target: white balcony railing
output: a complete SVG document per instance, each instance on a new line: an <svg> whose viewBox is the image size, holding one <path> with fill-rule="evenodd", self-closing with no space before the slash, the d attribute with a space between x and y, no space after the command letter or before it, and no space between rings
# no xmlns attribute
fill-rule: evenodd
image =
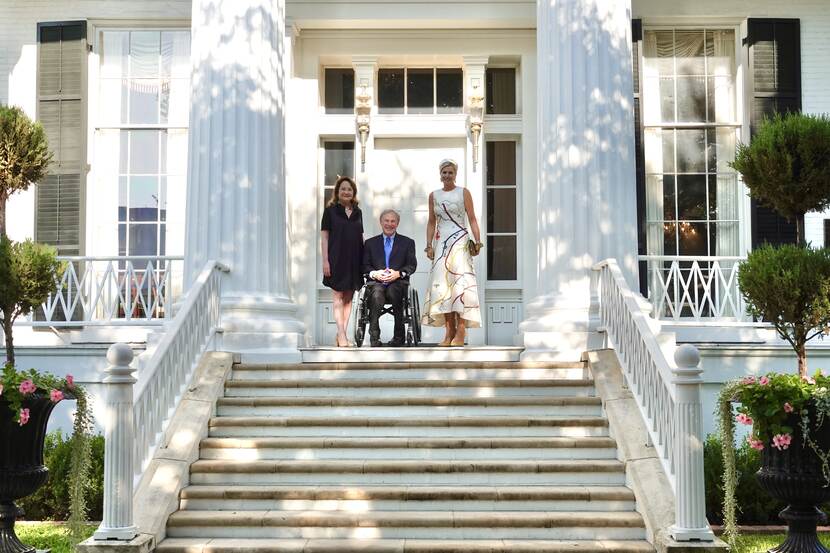
<svg viewBox="0 0 830 553"><path fill-rule="evenodd" d="M737 276L739 263L745 260L745 257L698 256L639 256L640 261L645 261L647 266L648 290L648 298L653 307L652 316L658 319L704 322L711 321L747 321L745 304L739 290Z"/></svg>
<svg viewBox="0 0 830 553"><path fill-rule="evenodd" d="M681 541L699 540L710 541L714 538L705 516L705 501L701 428L702 410L700 396L702 382L698 351L691 345L677 347L673 334L661 332L661 323L646 314L641 296L631 290L615 260L609 259L593 267L592 290L592 315L597 331L604 333L609 347L614 349L627 384L644 418L650 437L676 495L675 522L672 532L674 538Z"/></svg>
<svg viewBox="0 0 830 553"><path fill-rule="evenodd" d="M106 257L58 256L59 260L66 263L66 268L60 281L56 283L56 290L29 318L30 325L56 327L110 325L159 325L172 316L172 307L181 294L183 277L183 256L136 256Z"/></svg>

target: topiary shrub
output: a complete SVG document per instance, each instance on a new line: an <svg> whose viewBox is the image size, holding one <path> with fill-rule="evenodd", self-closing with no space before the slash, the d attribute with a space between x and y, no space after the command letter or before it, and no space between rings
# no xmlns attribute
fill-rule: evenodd
<svg viewBox="0 0 830 553"><path fill-rule="evenodd" d="M806 342L825 331L830 325L830 249L816 250L801 246L784 245L779 247L763 246L751 252L738 269L738 281L741 292L747 303L748 312L753 316L772 324L780 336L792 346L798 357L799 375L807 377Z"/></svg>
<svg viewBox="0 0 830 553"><path fill-rule="evenodd" d="M813 211L822 211L830 206L830 119L825 115L811 115L796 113L776 114L761 124L749 145L739 144L734 161L730 165L741 174L751 196L790 220L796 220L798 243L803 243L805 238L804 227L804 214Z"/></svg>

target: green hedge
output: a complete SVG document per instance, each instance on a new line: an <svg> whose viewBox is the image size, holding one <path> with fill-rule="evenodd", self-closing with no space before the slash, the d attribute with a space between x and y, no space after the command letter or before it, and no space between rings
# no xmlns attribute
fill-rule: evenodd
<svg viewBox="0 0 830 553"><path fill-rule="evenodd" d="M755 475L761 465L761 452L754 450L744 441L736 451L736 467L738 474L738 480L736 488L736 501L738 508L737 519L738 525L780 525L785 523L778 518L778 514L786 505L770 497L760 486ZM722 524L723 490L722 482L723 466L723 459L720 440L717 436L709 435L704 445L704 462L706 505L707 518L711 524ZM823 506L826 513L830 508L830 504Z"/></svg>
<svg viewBox="0 0 830 553"><path fill-rule="evenodd" d="M60 430L46 434L44 446L44 462L49 470L49 479L36 493L16 503L25 510L24 520L51 520L62 521L68 519L69 497L70 440ZM90 478L87 484L86 498L88 509L87 520L97 521L102 519L103 497L104 449L104 437L99 435L92 437Z"/></svg>

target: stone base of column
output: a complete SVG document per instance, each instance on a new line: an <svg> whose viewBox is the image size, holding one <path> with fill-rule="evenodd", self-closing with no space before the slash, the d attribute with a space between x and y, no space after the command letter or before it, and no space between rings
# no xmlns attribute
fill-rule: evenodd
<svg viewBox="0 0 830 553"><path fill-rule="evenodd" d="M525 348L521 355L522 361L579 361L585 351L604 347L603 336L596 331L597 327L596 321L591 321L589 304L583 301L575 302L572 298L563 296L539 296L527 306L525 319L519 326L519 344Z"/></svg>
<svg viewBox="0 0 830 553"><path fill-rule="evenodd" d="M298 362L300 358L299 348L307 345L305 326L297 317L297 306L286 296L239 295L223 296L221 304L222 308L221 320L222 332L221 344L217 344L218 350L242 354L242 362Z"/></svg>

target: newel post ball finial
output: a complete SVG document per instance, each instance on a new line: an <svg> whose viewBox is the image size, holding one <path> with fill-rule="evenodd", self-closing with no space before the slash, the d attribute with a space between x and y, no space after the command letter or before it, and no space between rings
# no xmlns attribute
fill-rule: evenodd
<svg viewBox="0 0 830 553"><path fill-rule="evenodd" d="M108 348L106 357L108 362L112 365L117 366L128 366L134 360L134 355L131 347L124 343L115 343Z"/></svg>
<svg viewBox="0 0 830 553"><path fill-rule="evenodd" d="M693 368L698 366L700 362L700 353L697 347L691 344L683 344L677 348L674 354L674 360L679 368Z"/></svg>

